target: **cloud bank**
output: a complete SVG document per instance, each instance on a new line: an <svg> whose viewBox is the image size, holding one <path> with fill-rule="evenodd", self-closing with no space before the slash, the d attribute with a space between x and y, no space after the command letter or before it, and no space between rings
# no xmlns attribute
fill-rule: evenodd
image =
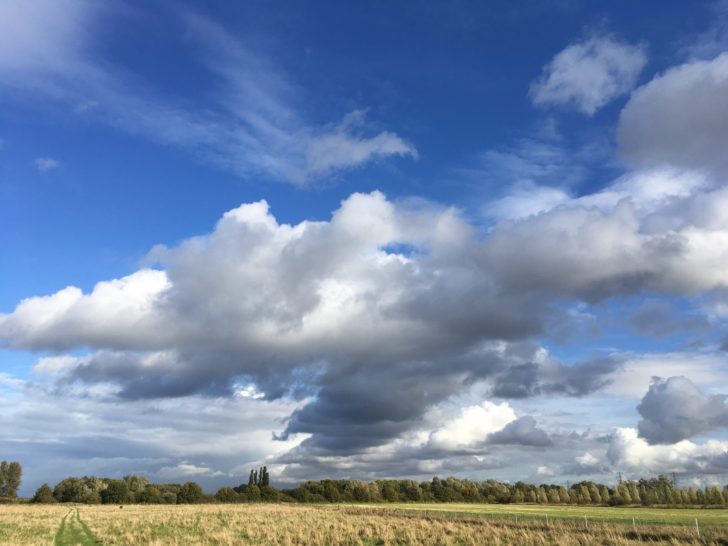
<svg viewBox="0 0 728 546"><path fill-rule="evenodd" d="M556 307L556 302L597 302L646 291L691 296L725 286L725 209L712 206L728 197L721 187L702 194L688 177L654 187L665 176L655 172L628 180L638 201L622 195L624 179L591 198L601 206L586 206L581 198L518 221L504 221L485 234L451 208L390 202L382 193L352 194L327 221L305 221L295 225L280 224L262 201L227 211L210 234L190 239L174 247L156 247L149 255L160 269L142 269L123 278L98 283L89 294L71 286L51 295L25 299L13 312L0 315L0 338L6 347L60 353L37 364L36 372L50 374L59 385L108 385L115 396L129 400L193 395L231 396L239 384L251 384L270 401L285 397L311 400L292 413L280 437L308 434L303 446L345 453L386 443L421 425L425 412L477 382L488 384L490 396L519 399L550 395L583 396L604 388L620 367L619 357L607 357L573 364L560 362L531 339L556 321L568 325L573 315ZM529 437L532 446L546 441L526 419L493 437L501 444L515 437ZM684 215L675 219L676 203Z"/></svg>

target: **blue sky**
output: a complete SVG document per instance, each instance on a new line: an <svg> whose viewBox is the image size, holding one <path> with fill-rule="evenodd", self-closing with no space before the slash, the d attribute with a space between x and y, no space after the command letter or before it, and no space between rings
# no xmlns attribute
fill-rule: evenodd
<svg viewBox="0 0 728 546"><path fill-rule="evenodd" d="M700 482L721 481L726 470L726 258L727 219L721 210L727 177L728 8L724 2L302 2L124 2L109 6L82 0L11 2L0 8L0 380L4 458L19 458L26 465L25 491L72 474L140 472L164 481L196 478L209 488L246 476L248 467L267 462L279 484L315 477L459 476L563 481L584 476L609 481L618 470L635 476L670 470ZM52 458L39 456L36 445L45 445Z"/></svg>

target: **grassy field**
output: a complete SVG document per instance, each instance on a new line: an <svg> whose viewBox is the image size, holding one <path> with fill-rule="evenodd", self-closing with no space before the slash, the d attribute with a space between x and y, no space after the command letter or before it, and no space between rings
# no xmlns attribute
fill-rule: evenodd
<svg viewBox="0 0 728 546"><path fill-rule="evenodd" d="M701 526L728 526L728 509L697 509L693 508L677 509L630 507L603 507L560 505L466 504L449 503L445 504L429 504L395 503L386 505L387 508L399 510L416 511L427 513L445 513L454 515L490 517L504 519L527 519L542 520L551 519L585 523L594 522L632 524L634 518L635 524L686 525L694 526L696 518ZM358 505L350 505L376 509L381 508L382 504Z"/></svg>
<svg viewBox="0 0 728 546"><path fill-rule="evenodd" d="M53 505L40 505L36 506L22 505L10 505L0 504L0 544L16 544L20 545L31 544L53 544L55 536L59 529L63 518L69 511L68 507Z"/></svg>
<svg viewBox="0 0 728 546"><path fill-rule="evenodd" d="M167 506L163 505L97 506L0 506L0 543L17 546L42 545L70 546L115 545L236 545L241 544L363 546L388 545L473 546L487 544L510 545L587 545L592 544L621 546L655 544L728 545L728 522L723 512L707 510L690 510L690 516L680 510L665 510L665 517L657 518L651 513L663 510L619 509L618 519L630 519L628 524L615 522L609 515L612 509L560 507L546 511L537 506L451 505L283 505L256 504L252 505L207 505ZM712 519L698 516L701 526L700 538L694 526L682 524L694 513L709 515L717 513ZM641 523L643 513L663 523ZM638 520L634 528L631 522L632 512Z"/></svg>

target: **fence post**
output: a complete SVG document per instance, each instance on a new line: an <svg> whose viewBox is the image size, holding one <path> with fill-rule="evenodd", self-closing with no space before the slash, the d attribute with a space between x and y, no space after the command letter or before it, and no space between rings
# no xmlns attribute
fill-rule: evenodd
<svg viewBox="0 0 728 546"><path fill-rule="evenodd" d="M636 526L635 519L636 518L632 517L633 528L636 532Z"/></svg>
<svg viewBox="0 0 728 546"><path fill-rule="evenodd" d="M549 525L549 517L547 513L546 515L546 523L548 527Z"/></svg>
<svg viewBox="0 0 728 546"><path fill-rule="evenodd" d="M588 519L586 515L584 517L585 522L585 526L588 530Z"/></svg>
<svg viewBox="0 0 728 546"><path fill-rule="evenodd" d="M695 518L695 524L698 538L700 538L700 530L697 518Z"/></svg>

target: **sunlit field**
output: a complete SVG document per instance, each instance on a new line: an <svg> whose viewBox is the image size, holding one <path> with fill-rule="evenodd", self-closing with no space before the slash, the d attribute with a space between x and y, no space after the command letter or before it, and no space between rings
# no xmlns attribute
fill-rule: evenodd
<svg viewBox="0 0 728 546"><path fill-rule="evenodd" d="M558 507L476 505L323 505L312 506L259 504L230 505L199 505L53 506L3 506L0 512L0 542L20 546L41 544L72 545L123 545L138 544L161 545L235 545L239 544L306 545L426 545L461 546L490 544L515 545L538 544L569 545L694 544L723 545L728 543L728 510L679 510ZM694 521L697 516L699 523L699 534Z"/></svg>
<svg viewBox="0 0 728 546"><path fill-rule="evenodd" d="M699 526L728 526L728 509L671 508L613 507L557 505L477 504L462 504L454 503L432 504L394 503L385 505L390 509L422 512L429 514L470 515L517 520L529 519L546 521L552 519L565 520L587 525L591 522L620 523L635 525L651 524L694 525L697 519ZM381 508L382 504L355 505L361 507Z"/></svg>
<svg viewBox="0 0 728 546"><path fill-rule="evenodd" d="M69 507L57 505L14 505L0 504L0 543L24 545L29 544L53 544L54 538L59 528L62 519L69 511Z"/></svg>

